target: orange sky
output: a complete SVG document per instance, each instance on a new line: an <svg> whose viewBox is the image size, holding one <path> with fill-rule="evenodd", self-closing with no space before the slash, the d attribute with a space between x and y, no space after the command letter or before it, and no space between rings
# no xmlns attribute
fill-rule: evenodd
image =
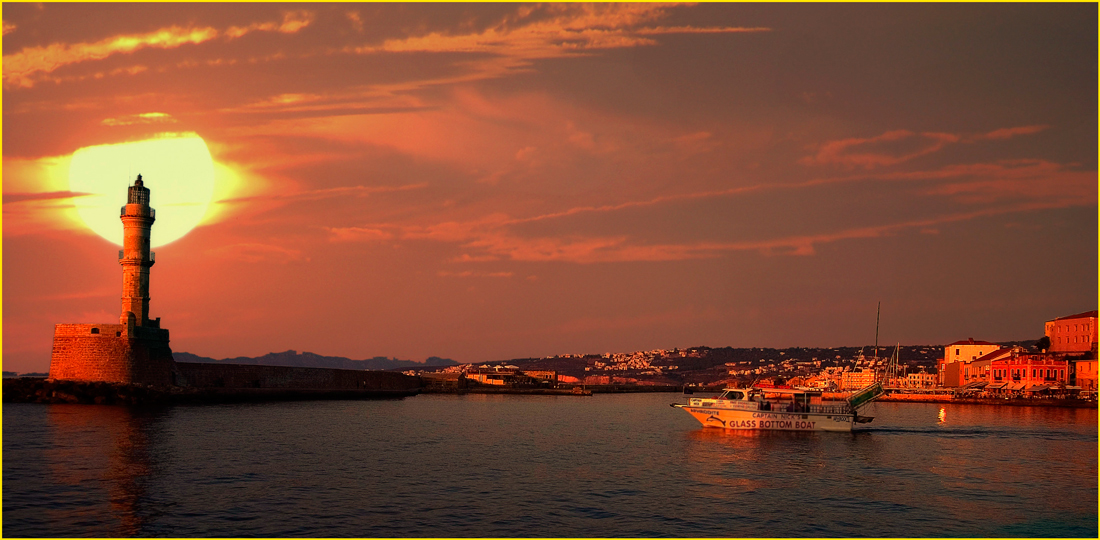
<svg viewBox="0 0 1100 540"><path fill-rule="evenodd" d="M151 311L171 332L173 350L220 358L294 349L358 359L380 355L419 360L435 355L470 362L559 354L695 346L835 346L873 343L876 302L882 300L882 342L932 345L969 337L993 341L1038 338L1045 320L1097 307L1097 5L879 5L429 4L4 4L3 9L3 349L5 370L47 370L54 323L117 321L122 284L113 246L70 217L81 196L67 187L68 159L79 148L193 131L205 140L218 167L215 201L203 223L181 239L159 247L152 274ZM159 217L157 180L146 176Z"/></svg>

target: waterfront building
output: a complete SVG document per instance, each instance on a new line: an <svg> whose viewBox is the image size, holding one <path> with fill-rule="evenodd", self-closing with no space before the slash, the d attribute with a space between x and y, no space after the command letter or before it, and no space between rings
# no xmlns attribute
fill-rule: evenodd
<svg viewBox="0 0 1100 540"><path fill-rule="evenodd" d="M466 389L468 385L464 374L460 372L424 372L419 375L426 389L444 392L453 392Z"/></svg>
<svg viewBox="0 0 1100 540"><path fill-rule="evenodd" d="M955 362L976 360L984 355L1002 348L997 344L968 338L967 340L957 341L946 346L943 359L939 362L938 369L938 384L941 386L946 386L946 382L945 378L947 366Z"/></svg>
<svg viewBox="0 0 1100 540"><path fill-rule="evenodd" d="M558 376L557 371L541 370L524 370L523 373L529 377L546 383L552 386L557 384Z"/></svg>
<svg viewBox="0 0 1100 540"><path fill-rule="evenodd" d="M875 374L874 370L865 368L856 368L855 370L842 372L840 386L840 391L848 391L861 389L875 382Z"/></svg>
<svg viewBox="0 0 1100 540"><path fill-rule="evenodd" d="M953 362L946 365L944 374L942 387L960 387L980 381L988 381L992 362L997 359L1007 358L1025 351L1021 348L1016 347L1010 348L1006 347L991 352L973 360Z"/></svg>
<svg viewBox="0 0 1100 540"><path fill-rule="evenodd" d="M1070 364L1073 366L1072 371L1073 375L1070 384L1080 387L1082 391L1093 392L1097 392L1097 360L1095 358L1087 360L1070 360Z"/></svg>
<svg viewBox="0 0 1100 540"><path fill-rule="evenodd" d="M1050 340L1050 353L1093 353L1092 357L1096 359L1097 345L1097 310L1057 318L1046 322L1044 328L1045 334Z"/></svg>
<svg viewBox="0 0 1100 540"><path fill-rule="evenodd" d="M918 373L911 373L907 375L905 382L906 388L921 388L926 389L935 387L938 379L937 374L929 373L922 371Z"/></svg>
<svg viewBox="0 0 1100 540"><path fill-rule="evenodd" d="M1052 388L1068 386L1069 382L1069 362L1063 358L1048 353L1028 354L1021 348L1014 348L1012 354L992 361L990 367L990 384L985 387L986 391L1023 394L1043 392Z"/></svg>
<svg viewBox="0 0 1100 540"><path fill-rule="evenodd" d="M482 366L469 369L465 374L465 379L483 385L510 387L522 387L551 386L555 384L556 372L538 372L540 376L532 376L515 366L501 366Z"/></svg>

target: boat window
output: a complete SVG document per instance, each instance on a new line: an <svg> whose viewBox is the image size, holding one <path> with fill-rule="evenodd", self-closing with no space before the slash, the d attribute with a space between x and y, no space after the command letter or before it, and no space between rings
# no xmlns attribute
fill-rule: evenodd
<svg viewBox="0 0 1100 540"><path fill-rule="evenodd" d="M729 400L742 400L744 396L743 392L735 391L728 391L724 397L724 399Z"/></svg>

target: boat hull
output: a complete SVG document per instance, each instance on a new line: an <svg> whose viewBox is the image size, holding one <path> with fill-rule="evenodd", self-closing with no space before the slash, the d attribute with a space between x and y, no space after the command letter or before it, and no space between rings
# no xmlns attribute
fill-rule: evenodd
<svg viewBox="0 0 1100 540"><path fill-rule="evenodd" d="M705 427L709 427L738 430L775 431L807 431L850 432L855 421L855 414L830 414L806 412L756 411L676 404L672 407L681 408L697 420Z"/></svg>

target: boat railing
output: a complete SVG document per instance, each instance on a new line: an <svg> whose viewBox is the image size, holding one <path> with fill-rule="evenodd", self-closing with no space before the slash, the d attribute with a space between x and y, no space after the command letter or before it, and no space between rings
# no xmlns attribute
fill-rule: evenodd
<svg viewBox="0 0 1100 540"><path fill-rule="evenodd" d="M851 411L847 404L835 405L822 405L810 404L808 412L822 414L849 414Z"/></svg>
<svg viewBox="0 0 1100 540"><path fill-rule="evenodd" d="M768 410L774 412L797 413L830 414L834 414L838 415L845 414L851 414L852 410L847 404L828 405L810 404L790 404L786 405L778 404L774 404L771 409L766 409L762 407L761 410Z"/></svg>

